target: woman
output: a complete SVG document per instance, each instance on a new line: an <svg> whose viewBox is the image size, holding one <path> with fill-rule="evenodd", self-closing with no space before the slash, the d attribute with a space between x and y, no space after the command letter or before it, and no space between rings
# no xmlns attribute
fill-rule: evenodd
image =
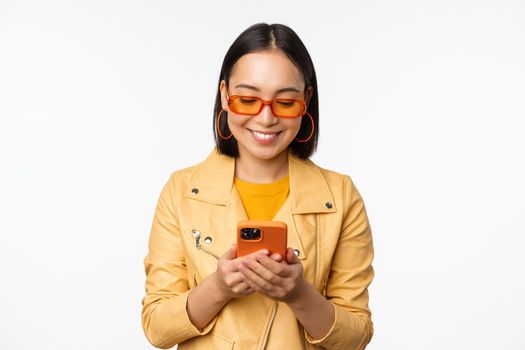
<svg viewBox="0 0 525 350"><path fill-rule="evenodd" d="M206 160L192 167L173 172L160 194L150 234L149 252L144 261L147 278L142 314L142 324L148 340L158 348L170 348L177 344L180 349L365 349L373 334L367 289L373 278L373 247L370 227L362 198L348 176L320 168L308 159L316 148L319 128L317 84L314 67L306 48L294 31L285 25L260 23L250 27L237 38L226 54L220 75L213 122L216 146ZM285 221L288 227L288 250L285 257L262 250L244 257L236 257L236 223L246 219Z"/></svg>

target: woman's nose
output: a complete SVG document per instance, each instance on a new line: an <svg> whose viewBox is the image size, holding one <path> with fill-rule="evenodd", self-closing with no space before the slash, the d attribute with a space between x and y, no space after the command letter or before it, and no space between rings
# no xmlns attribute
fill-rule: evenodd
<svg viewBox="0 0 525 350"><path fill-rule="evenodd" d="M278 117L275 116L272 111L270 105L265 105L261 111L256 117L257 121L262 125L272 125L278 122Z"/></svg>

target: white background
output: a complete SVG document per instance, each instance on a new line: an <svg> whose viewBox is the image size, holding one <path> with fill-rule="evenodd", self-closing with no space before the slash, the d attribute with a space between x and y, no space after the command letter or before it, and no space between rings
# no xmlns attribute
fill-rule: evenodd
<svg viewBox="0 0 525 350"><path fill-rule="evenodd" d="M158 194L172 171L203 161L212 148L212 113L221 62L230 44L246 27L257 22L288 24L301 36L315 63L319 85L321 127L320 148L312 159L321 166L351 175L364 198L374 233L376 277L369 291L376 333L368 349L524 349L524 227L523 220L525 127L525 4L521 1L356 1L335 3L268 1L177 2L173 1L20 1L0 0L0 349L151 349L141 329L140 316L145 277L142 263Z"/></svg>

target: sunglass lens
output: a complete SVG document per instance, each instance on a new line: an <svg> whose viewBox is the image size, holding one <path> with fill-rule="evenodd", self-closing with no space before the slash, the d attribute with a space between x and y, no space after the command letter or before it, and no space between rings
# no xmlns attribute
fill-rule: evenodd
<svg viewBox="0 0 525 350"><path fill-rule="evenodd" d="M289 100L275 100L272 106L274 114L279 117L296 117L300 116L304 113L302 104L297 101Z"/></svg>
<svg viewBox="0 0 525 350"><path fill-rule="evenodd" d="M256 115L259 111L262 103L259 99L248 97L239 97L232 100L230 106L233 112L243 114Z"/></svg>

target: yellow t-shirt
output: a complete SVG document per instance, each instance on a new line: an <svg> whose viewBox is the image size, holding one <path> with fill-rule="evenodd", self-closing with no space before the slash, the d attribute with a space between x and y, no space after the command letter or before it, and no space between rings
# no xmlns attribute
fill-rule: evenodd
<svg viewBox="0 0 525 350"><path fill-rule="evenodd" d="M235 178L234 182L244 206L248 219L253 220L272 220L279 210L287 198L289 191L289 176L286 176L272 183L254 183L248 182Z"/></svg>

